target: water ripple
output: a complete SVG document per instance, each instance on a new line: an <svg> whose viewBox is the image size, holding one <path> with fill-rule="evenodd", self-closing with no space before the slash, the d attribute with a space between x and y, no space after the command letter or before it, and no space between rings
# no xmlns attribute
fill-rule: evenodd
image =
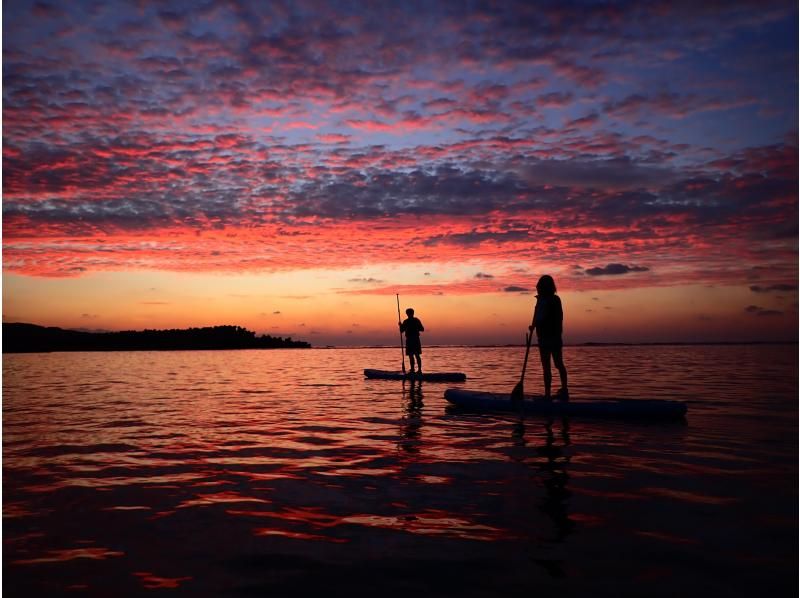
<svg viewBox="0 0 800 598"><path fill-rule="evenodd" d="M797 479L797 347L566 347L573 397L665 398L688 400L690 413L684 425L637 424L459 413L446 409L442 385L363 380L363 368L397 369L397 349L293 351L290 369L283 351L62 353L3 356L4 576L31 596L81 592L104 596L103 579L119 580L118 595L137 595L137 590L186 591L187 595L268 594L288 579L302 589L313 572L348 588L368 570L401 588L413 570L417 593L428 594L434 580L449 579L446 595L528 594L558 579L567 595L591 595L597 586L626 579L632 594L668 595L707 577L709 570L726 572L713 582L729 596L748 588L753 555L759 555L763 576L784 580L795 574ZM519 348L425 348L429 369L467 371L468 386L507 393L519 378ZM662 592L643 575L631 576L631 570L671 572ZM524 384L532 392L542 384L534 366Z"/></svg>

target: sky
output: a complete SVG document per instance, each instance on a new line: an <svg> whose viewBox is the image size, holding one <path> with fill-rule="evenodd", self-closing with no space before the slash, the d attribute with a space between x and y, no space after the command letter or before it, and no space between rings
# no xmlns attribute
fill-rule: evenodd
<svg viewBox="0 0 800 598"><path fill-rule="evenodd" d="M564 306L564 342L770 341L798 339L798 5L789 1L444 1L362 2L209 0L185 2L14 2L3 2L2 172L3 321L92 330L131 330L236 324L261 333L304 339L317 346L398 343L397 306L414 308L426 327L423 344L523 343L541 274L553 275Z"/></svg>

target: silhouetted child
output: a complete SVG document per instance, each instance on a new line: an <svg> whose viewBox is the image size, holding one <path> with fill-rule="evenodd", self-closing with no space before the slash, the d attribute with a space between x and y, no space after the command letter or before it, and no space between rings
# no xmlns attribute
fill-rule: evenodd
<svg viewBox="0 0 800 598"><path fill-rule="evenodd" d="M551 398L551 383L552 379L551 366L551 358L560 375L561 387L556 394L562 400L568 400L567 372L563 363L562 352L562 333L563 313L561 301L556 292L556 286L552 277L544 274L537 283L537 300L534 315L534 323L530 328L531 332L536 329L539 350L543 371L546 398Z"/></svg>
<svg viewBox="0 0 800 598"><path fill-rule="evenodd" d="M410 374L414 375L414 359L416 358L418 372L422 375L421 356L421 350L420 332L425 330L420 320L414 316L414 308L406 308L407 319L400 324L400 330L405 333L406 339L406 355L408 355L410 363Z"/></svg>

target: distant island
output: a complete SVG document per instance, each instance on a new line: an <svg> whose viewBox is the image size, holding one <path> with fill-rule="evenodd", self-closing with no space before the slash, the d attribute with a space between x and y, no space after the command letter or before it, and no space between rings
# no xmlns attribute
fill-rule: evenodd
<svg viewBox="0 0 800 598"><path fill-rule="evenodd" d="M310 343L266 335L257 337L255 333L244 328L230 325L183 329L106 332L90 332L71 330L25 323L3 323L2 353L11 353L66 351L170 350L203 350L289 348L311 348Z"/></svg>

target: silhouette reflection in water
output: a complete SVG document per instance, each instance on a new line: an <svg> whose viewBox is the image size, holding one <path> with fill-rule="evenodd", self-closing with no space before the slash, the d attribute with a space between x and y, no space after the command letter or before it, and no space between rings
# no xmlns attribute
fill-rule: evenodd
<svg viewBox="0 0 800 598"><path fill-rule="evenodd" d="M403 397L404 403L403 409L404 413L401 419L401 425L400 437L398 441L398 447L403 450L409 453L415 453L419 452L420 439L420 429L422 425L422 410L424 405L423 401L422 382L412 379Z"/></svg>
<svg viewBox="0 0 800 598"><path fill-rule="evenodd" d="M574 522L569 519L568 512L568 502L571 494L568 488L569 475L567 470L570 460L570 455L566 448L570 446L569 425L568 418L561 418L560 437L561 441L560 446L556 442L553 427L554 420L550 417L545 425L545 444L536 448L536 453L543 458L538 460L539 469L543 476L542 482L545 490L544 500L538 505L540 510L551 518L555 526L554 536L547 540L556 543L562 542L569 534L574 526Z"/></svg>
<svg viewBox="0 0 800 598"><path fill-rule="evenodd" d="M536 508L552 522L552 530L540 533L538 529L530 529L531 539L538 546L543 543L547 545L557 545L563 542L574 528L575 524L569 517L569 500L572 494L568 488L570 456L569 449L571 443L568 417L560 418L560 430L554 432L555 418L547 418L542 428L543 434L537 433L534 438L532 451L536 458L530 461L531 450L527 447L525 420L521 418L512 425L512 458L516 461L535 464L536 470L532 477L540 483L544 493L536 499ZM566 576L561 559L541 558L541 552L536 548L532 560L544 569L550 576L558 578Z"/></svg>

